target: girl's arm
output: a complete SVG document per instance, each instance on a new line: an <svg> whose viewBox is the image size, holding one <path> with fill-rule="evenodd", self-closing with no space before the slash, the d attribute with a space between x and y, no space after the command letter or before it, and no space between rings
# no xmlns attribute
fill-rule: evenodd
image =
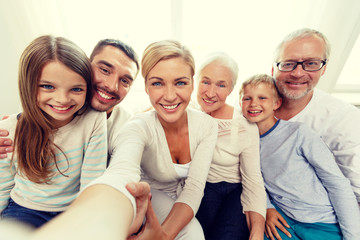
<svg viewBox="0 0 360 240"><path fill-rule="evenodd" d="M103 174L106 168L107 162L107 154L108 150L107 139L107 134L106 113L102 112L89 111L85 117L89 119L87 131L91 131L91 135L89 137L85 146L84 145L80 182L80 191L90 182ZM96 118L93 121L92 118ZM91 122L93 126L90 125Z"/></svg>

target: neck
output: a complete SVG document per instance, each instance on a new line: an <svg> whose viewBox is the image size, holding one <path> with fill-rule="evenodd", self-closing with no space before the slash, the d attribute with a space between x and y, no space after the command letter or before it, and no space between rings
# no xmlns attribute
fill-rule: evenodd
<svg viewBox="0 0 360 240"><path fill-rule="evenodd" d="M169 132L175 132L175 133L180 131L185 127L187 127L187 114L186 112L175 122L167 122L158 116L158 118L164 130L164 131Z"/></svg>
<svg viewBox="0 0 360 240"><path fill-rule="evenodd" d="M107 119L109 119L113 110L113 108L110 109L106 111L107 115Z"/></svg>
<svg viewBox="0 0 360 240"><path fill-rule="evenodd" d="M214 118L223 119L232 119L234 109L235 108L227 104L224 104L222 107L212 112L208 112L207 114L208 114Z"/></svg>
<svg viewBox="0 0 360 240"><path fill-rule="evenodd" d="M299 99L289 99L285 97L283 97L283 99L282 104L278 110L276 110L275 115L278 119L288 120L295 116L299 113L307 106L311 99L313 95L313 90L301 98Z"/></svg>
<svg viewBox="0 0 360 240"><path fill-rule="evenodd" d="M277 121L277 120L274 116L270 118L265 121L259 122L257 124L259 130L259 134L262 135L264 134L272 128Z"/></svg>

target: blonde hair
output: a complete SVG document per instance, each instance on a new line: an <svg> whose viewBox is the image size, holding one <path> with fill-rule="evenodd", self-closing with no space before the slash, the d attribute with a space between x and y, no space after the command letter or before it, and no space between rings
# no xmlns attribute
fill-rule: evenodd
<svg viewBox="0 0 360 240"><path fill-rule="evenodd" d="M143 78L144 76L145 82L149 73L154 67L157 63L161 61L179 57L183 59L190 68L191 70L191 75L193 78L195 71L195 62L193 57L189 49L185 46L181 45L178 41L172 40L164 40L162 41L155 42L151 44L145 49L141 63L142 73Z"/></svg>
<svg viewBox="0 0 360 240"><path fill-rule="evenodd" d="M244 88L249 85L257 86L260 84L264 84L268 85L273 92L274 94L275 99L277 99L281 98L281 96L276 86L274 78L272 76L265 74L257 74L250 77L245 81L243 82L239 92L240 98L241 98L244 93Z"/></svg>

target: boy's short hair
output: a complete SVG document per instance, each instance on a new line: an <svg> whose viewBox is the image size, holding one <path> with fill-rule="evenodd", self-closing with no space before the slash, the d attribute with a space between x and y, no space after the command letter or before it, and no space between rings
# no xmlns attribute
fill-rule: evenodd
<svg viewBox="0 0 360 240"><path fill-rule="evenodd" d="M240 94L240 98L244 93L244 88L248 85L254 85L256 86L262 83L266 84L273 90L274 96L277 99L281 98L281 96L277 88L275 83L275 79L271 76L266 74L257 74L252 76L242 83L239 94Z"/></svg>

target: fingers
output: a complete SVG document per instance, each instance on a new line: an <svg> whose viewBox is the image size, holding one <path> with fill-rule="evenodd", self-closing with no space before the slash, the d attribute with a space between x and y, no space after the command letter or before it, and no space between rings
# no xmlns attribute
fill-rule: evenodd
<svg viewBox="0 0 360 240"><path fill-rule="evenodd" d="M287 222L282 216L281 214L278 214L278 218L282 224L286 226L287 228L291 228L290 227Z"/></svg>
<svg viewBox="0 0 360 240"><path fill-rule="evenodd" d="M12 140L7 138L0 138L0 159L6 158L7 157L7 153L9 153L13 152L13 146L11 146L12 144Z"/></svg>
<svg viewBox="0 0 360 240"><path fill-rule="evenodd" d="M279 229L283 232L290 238L291 238L291 234L283 227L286 226L287 228L291 228L290 227L287 222L281 215L282 214L278 214L278 220L279 220L281 221L277 223L279 224L276 224Z"/></svg>
<svg viewBox="0 0 360 240"><path fill-rule="evenodd" d="M6 137L10 134L9 133L8 131L4 129L0 129L0 136L2 137Z"/></svg>
<svg viewBox="0 0 360 240"><path fill-rule="evenodd" d="M144 182L139 182L135 183L128 183L126 186L127 190L135 197L147 197L150 192L150 187L148 183Z"/></svg>

